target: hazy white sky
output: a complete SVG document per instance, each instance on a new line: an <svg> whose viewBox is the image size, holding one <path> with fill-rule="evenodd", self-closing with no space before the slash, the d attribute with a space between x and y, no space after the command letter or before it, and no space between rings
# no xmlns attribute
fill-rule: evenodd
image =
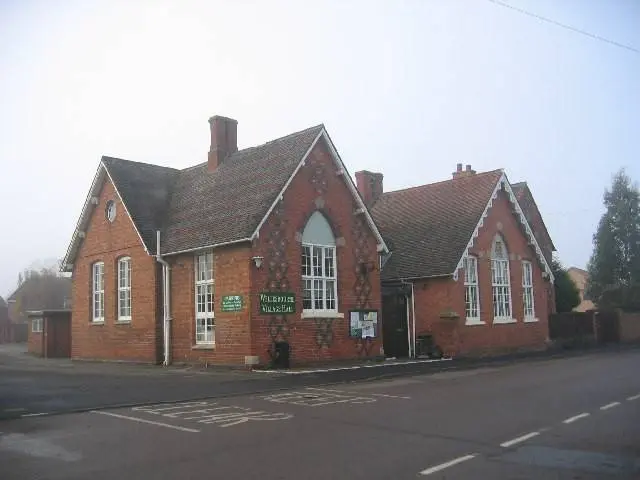
<svg viewBox="0 0 640 480"><path fill-rule="evenodd" d="M602 211L601 198L613 172L624 165L634 180L640 177L640 54L588 38L484 0L414 0L262 1L58 0L26 1L0 0L0 296L13 290L19 271L39 259L63 256L102 154L181 168L205 161L209 144L207 117L219 113L239 120L239 147L250 146L323 122L351 172L367 169L383 172L385 191L447 179L457 163L470 163L478 171L504 167L511 181L528 180L564 264L585 266L591 252L591 237ZM505 0L512 5L640 49L640 2L633 0Z"/></svg>

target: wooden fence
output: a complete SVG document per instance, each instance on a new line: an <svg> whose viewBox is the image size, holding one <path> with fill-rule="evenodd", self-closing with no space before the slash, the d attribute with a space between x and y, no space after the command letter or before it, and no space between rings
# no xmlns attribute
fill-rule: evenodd
<svg viewBox="0 0 640 480"><path fill-rule="evenodd" d="M585 312L570 312L551 315L549 319L549 335L551 340L564 345L585 344L598 344L632 342L640 342L640 313L629 313L618 310L593 310Z"/></svg>

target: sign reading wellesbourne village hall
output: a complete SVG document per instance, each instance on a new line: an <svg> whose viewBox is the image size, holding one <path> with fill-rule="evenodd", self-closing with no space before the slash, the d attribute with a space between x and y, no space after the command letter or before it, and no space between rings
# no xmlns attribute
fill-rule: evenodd
<svg viewBox="0 0 640 480"><path fill-rule="evenodd" d="M268 292L259 294L260 314L288 314L295 313L295 293L275 292Z"/></svg>

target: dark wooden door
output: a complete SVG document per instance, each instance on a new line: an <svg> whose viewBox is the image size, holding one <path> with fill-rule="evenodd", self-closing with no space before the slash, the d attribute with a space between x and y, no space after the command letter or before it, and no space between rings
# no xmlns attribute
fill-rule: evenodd
<svg viewBox="0 0 640 480"><path fill-rule="evenodd" d="M400 358L409 356L407 309L407 300L404 294L391 294L383 296L382 314L383 322L383 344L386 357L393 357Z"/></svg>
<svg viewBox="0 0 640 480"><path fill-rule="evenodd" d="M71 341L70 318L61 316L56 318L48 318L47 341L47 357L58 358L67 358L71 356Z"/></svg>

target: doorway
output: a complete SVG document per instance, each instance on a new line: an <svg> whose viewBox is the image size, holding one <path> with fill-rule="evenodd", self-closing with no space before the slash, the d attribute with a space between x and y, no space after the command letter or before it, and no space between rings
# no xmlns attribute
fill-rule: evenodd
<svg viewBox="0 0 640 480"><path fill-rule="evenodd" d="M407 296L402 293L393 292L383 296L382 303L383 333L383 344L385 356L390 357L403 358L409 356L409 349L407 307Z"/></svg>

